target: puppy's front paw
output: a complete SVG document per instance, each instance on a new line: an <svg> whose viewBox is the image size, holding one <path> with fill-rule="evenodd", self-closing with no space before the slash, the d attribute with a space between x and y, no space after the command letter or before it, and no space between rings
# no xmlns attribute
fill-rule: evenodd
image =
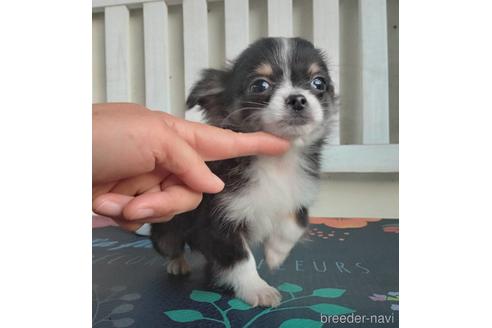
<svg viewBox="0 0 492 328"><path fill-rule="evenodd" d="M273 287L268 284L262 280L262 284L259 286L252 286L248 289L241 292L236 293L236 296L242 299L247 303L254 307L258 306L269 307L274 307L278 306L281 300L281 294Z"/></svg>
<svg viewBox="0 0 492 328"><path fill-rule="evenodd" d="M191 272L189 265L184 257L179 257L174 259L170 259L168 264L167 265L167 272L172 275L185 275Z"/></svg>

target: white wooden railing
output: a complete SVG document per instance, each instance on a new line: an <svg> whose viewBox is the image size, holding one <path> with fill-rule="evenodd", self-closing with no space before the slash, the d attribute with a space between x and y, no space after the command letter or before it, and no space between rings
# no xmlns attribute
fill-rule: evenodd
<svg viewBox="0 0 492 328"><path fill-rule="evenodd" d="M182 5L183 20L184 72L184 86L186 94L199 75L200 70L209 66L208 41L207 0L92 0L93 13L104 12L106 98L107 102L130 101L129 48L129 10L142 7L144 27L145 105L155 110L169 111L171 98L169 77L168 6ZM398 144L390 144L387 14L387 0L359 0L359 26L360 76L362 124L362 144L329 144L324 151L323 172L398 172ZM307 0L312 2L313 43L330 54L330 65L336 89L340 90L342 76L340 74L340 0ZM224 0L225 55L227 59L232 59L250 43L249 32L249 0ZM267 0L267 36L293 36L293 0ZM351 95L341 90L342 99Z"/></svg>

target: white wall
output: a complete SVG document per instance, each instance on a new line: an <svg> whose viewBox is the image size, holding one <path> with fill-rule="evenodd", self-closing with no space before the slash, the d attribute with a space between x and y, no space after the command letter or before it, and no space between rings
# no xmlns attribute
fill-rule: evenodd
<svg viewBox="0 0 492 328"><path fill-rule="evenodd" d="M349 217L388 218L398 218L398 174L391 173L377 174L352 174L341 173L337 174L325 174L317 201L311 209L311 216Z"/></svg>
<svg viewBox="0 0 492 328"><path fill-rule="evenodd" d="M312 215L319 216L355 217L398 217L398 174L329 174L324 177L318 201L312 209ZM341 52L340 74L342 75L340 110L342 116L341 133L341 144L361 143L361 120L360 91L358 80L360 59L357 55L358 43L358 0L340 0ZM185 107L183 56L183 19L181 5L169 6L170 80L172 114L183 115ZM145 94L143 48L143 17L141 8L130 12L130 79L131 101L144 104ZM388 0L388 30L390 73L390 139L393 144L398 142L398 0ZM208 3L209 66L216 68L222 67L225 61L224 4L220 1ZM99 13L92 16L93 36L93 103L106 101L105 86L104 40L104 15ZM312 21L312 0L293 0L293 34L312 41L313 36L312 25L303 23ZM267 35L267 5L265 0L250 0L250 41Z"/></svg>

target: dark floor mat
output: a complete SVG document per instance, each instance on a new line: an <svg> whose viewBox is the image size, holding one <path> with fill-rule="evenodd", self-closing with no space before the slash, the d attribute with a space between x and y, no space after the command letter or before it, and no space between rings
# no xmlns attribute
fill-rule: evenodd
<svg viewBox="0 0 492 328"><path fill-rule="evenodd" d="M153 250L149 240L121 230L115 227L93 229L93 327L281 327L285 328L292 327L398 327L398 220L339 219L313 218L308 240L296 246L278 272L270 272L264 263L261 248L254 251L260 275L269 283L281 291L283 298L281 305L276 309L252 308L220 290L210 288L203 270L203 258L187 253L187 258L191 261L192 273L186 277L169 277L165 269L166 261Z"/></svg>

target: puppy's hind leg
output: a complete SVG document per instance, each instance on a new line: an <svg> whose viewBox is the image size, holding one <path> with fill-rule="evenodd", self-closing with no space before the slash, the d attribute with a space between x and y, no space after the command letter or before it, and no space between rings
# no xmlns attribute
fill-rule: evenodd
<svg viewBox="0 0 492 328"><path fill-rule="evenodd" d="M153 224L152 229L151 239L155 250L163 256L168 257L169 261L167 265L167 272L172 275L184 275L190 273L190 267L185 258L184 257L185 240L175 231L164 229L164 226L158 226L161 224ZM167 225L166 223L161 225Z"/></svg>
<svg viewBox="0 0 492 328"><path fill-rule="evenodd" d="M190 267L183 254L180 255L180 256L173 258L170 259L167 265L167 272L172 275L185 275L190 273L191 271Z"/></svg>

